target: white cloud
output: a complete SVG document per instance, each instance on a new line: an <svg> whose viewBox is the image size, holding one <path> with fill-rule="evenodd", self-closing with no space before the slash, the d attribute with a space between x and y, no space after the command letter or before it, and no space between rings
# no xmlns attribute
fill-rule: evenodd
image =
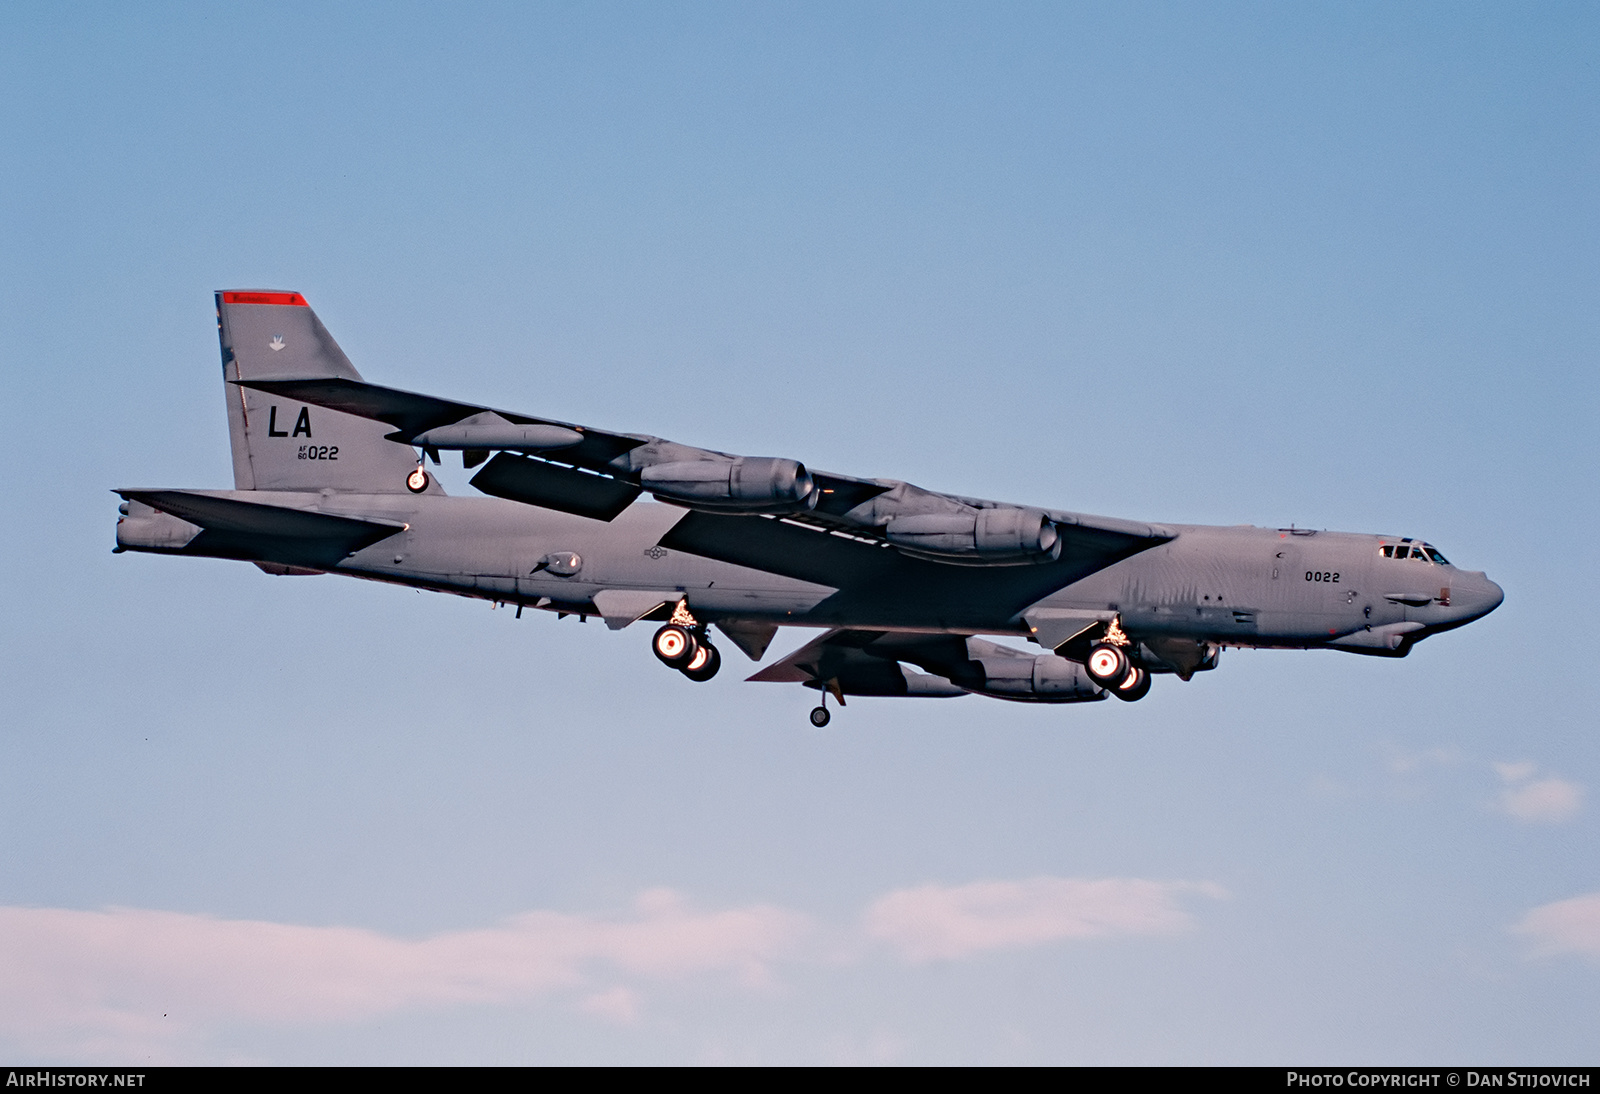
<svg viewBox="0 0 1600 1094"><path fill-rule="evenodd" d="M532 911L490 927L409 939L362 928L309 926L125 908L94 911L0 906L0 1041L23 1051L78 1061L136 1059L157 1064L205 1061L207 1037L228 1026L336 1025L416 1009L554 1000L596 1019L626 1025L642 1020L650 988L710 976L743 990L765 988L779 961L834 968L846 963L804 913L769 905L699 910L669 889L642 892L629 914L611 916ZM1120 879L1041 878L898 890L871 903L846 948L859 958L863 942L887 943L909 962L957 958L1066 940L1178 933L1195 925L1178 903L1184 894L1226 895L1216 884Z"/></svg>
<svg viewBox="0 0 1600 1094"><path fill-rule="evenodd" d="M1520 782L1531 778L1537 769L1535 764L1529 761L1519 762L1496 762L1491 765L1502 780L1508 783Z"/></svg>
<svg viewBox="0 0 1600 1094"><path fill-rule="evenodd" d="M723 973L748 986L765 983L773 960L790 949L810 927L806 916L762 905L711 912L695 911L669 891L655 890L642 895L632 916L611 918L538 911L516 916L494 927L409 940L359 928L303 926L124 908L92 911L0 907L0 1032L34 1046L56 1044L64 1034L77 1051L108 1052L181 1038L195 1027L239 1020L283 1024L358 1020L401 1009L467 1003L513 1002L588 987L596 973L662 980ZM611 991L589 996L579 1008L616 1020L637 1016L638 996Z"/></svg>
<svg viewBox="0 0 1600 1094"><path fill-rule="evenodd" d="M1504 785L1494 800L1494 807L1518 820L1531 823L1562 823L1575 817L1581 809L1583 793L1582 785L1553 775L1535 779L1536 765L1527 761L1514 763L1496 763L1492 765Z"/></svg>
<svg viewBox="0 0 1600 1094"><path fill-rule="evenodd" d="M1432 767L1452 767L1461 764L1464 758L1460 752L1453 748L1438 748L1413 751L1402 749L1391 745L1386 748L1388 754L1387 765L1391 773L1398 775L1416 773Z"/></svg>
<svg viewBox="0 0 1600 1094"><path fill-rule="evenodd" d="M1087 879L1040 877L1022 881L987 881L958 886L929 885L892 892L873 903L863 917L867 936L888 944L911 962L955 959L990 950L1011 949L1054 942L1124 935L1172 934L1193 928L1193 918L1179 905L1178 898L1186 892L1221 898L1227 893L1212 883L1167 882L1125 878Z"/></svg>
<svg viewBox="0 0 1600 1094"><path fill-rule="evenodd" d="M1429 769L1465 768L1474 773L1492 771L1500 785L1488 803L1490 809L1525 823L1559 824L1572 820L1582 811L1585 789L1580 783L1549 773L1541 773L1536 763L1528 760L1489 762L1467 756L1453 749L1441 748L1417 751L1405 751L1390 746L1388 750L1387 764L1391 773L1399 777L1394 789L1405 796L1414 796L1427 792L1417 777L1425 776Z"/></svg>
<svg viewBox="0 0 1600 1094"><path fill-rule="evenodd" d="M1529 940L1535 957L1572 954L1600 961L1600 892L1579 896L1533 908L1510 931Z"/></svg>

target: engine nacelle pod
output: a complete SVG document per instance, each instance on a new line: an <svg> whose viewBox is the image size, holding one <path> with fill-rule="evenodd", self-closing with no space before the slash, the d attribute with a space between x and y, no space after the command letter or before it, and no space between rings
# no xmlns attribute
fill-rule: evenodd
<svg viewBox="0 0 1600 1094"><path fill-rule="evenodd" d="M569 448L584 440L582 433L567 427L545 423L516 424L493 412L485 411L449 425L433 428L414 437L411 443L427 448L452 450L507 449L533 452Z"/></svg>
<svg viewBox="0 0 1600 1094"><path fill-rule="evenodd" d="M969 689L993 697L1045 703L1064 703L1094 701L1105 698L1107 693L1089 677L1081 664L1052 654L1029 657L989 657L977 659L986 676L985 685Z"/></svg>
<svg viewBox="0 0 1600 1094"><path fill-rule="evenodd" d="M1057 527L1042 510L1018 507L996 507L949 513L914 514L893 518L885 528L888 540L907 553L943 561L986 563L1043 563L1059 559L1061 546Z"/></svg>
<svg viewBox="0 0 1600 1094"><path fill-rule="evenodd" d="M791 459L741 457L726 461L702 460L656 464L641 469L641 485L659 498L696 508L734 512L790 512L814 507L816 500L813 481L803 464Z"/></svg>

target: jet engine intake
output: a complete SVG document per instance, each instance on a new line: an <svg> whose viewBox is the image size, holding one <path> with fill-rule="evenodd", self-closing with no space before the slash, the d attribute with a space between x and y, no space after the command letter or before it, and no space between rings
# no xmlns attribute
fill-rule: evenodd
<svg viewBox="0 0 1600 1094"><path fill-rule="evenodd" d="M888 540L907 554L950 562L969 562L978 564L1045 563L1059 559L1061 544L1056 526L1042 510L1018 507L996 507L949 513L913 514L892 518L884 530Z"/></svg>
<svg viewBox="0 0 1600 1094"><path fill-rule="evenodd" d="M784 458L741 457L726 461L701 460L655 464L644 467L641 472L641 485L659 499L699 509L747 513L778 513L798 511L814 507L817 497L811 475L799 461Z"/></svg>
<svg viewBox="0 0 1600 1094"><path fill-rule="evenodd" d="M1051 654L1032 657L987 657L976 659L986 676L983 686L965 685L971 692L998 698L1047 703L1065 703L1095 701L1105 698L1108 693L1090 679L1082 664Z"/></svg>

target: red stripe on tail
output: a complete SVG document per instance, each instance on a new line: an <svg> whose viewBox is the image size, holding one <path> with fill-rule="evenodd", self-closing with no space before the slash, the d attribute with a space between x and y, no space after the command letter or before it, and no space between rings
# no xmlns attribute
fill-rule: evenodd
<svg viewBox="0 0 1600 1094"><path fill-rule="evenodd" d="M234 304L283 305L307 307L307 303L299 293L226 292L222 292L223 303Z"/></svg>

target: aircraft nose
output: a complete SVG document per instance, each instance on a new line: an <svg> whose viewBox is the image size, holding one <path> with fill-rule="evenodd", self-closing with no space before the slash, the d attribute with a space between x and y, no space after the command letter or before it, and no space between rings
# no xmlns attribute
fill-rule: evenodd
<svg viewBox="0 0 1600 1094"><path fill-rule="evenodd" d="M1491 580L1485 579L1485 583L1490 594L1490 598L1485 611L1492 611L1500 606L1504 600L1504 592L1501 586Z"/></svg>
<svg viewBox="0 0 1600 1094"><path fill-rule="evenodd" d="M1501 586L1489 579L1482 573L1471 575L1476 579L1465 587L1461 588L1454 594L1462 611L1463 620L1474 620L1490 613L1500 606L1504 600L1504 592Z"/></svg>

